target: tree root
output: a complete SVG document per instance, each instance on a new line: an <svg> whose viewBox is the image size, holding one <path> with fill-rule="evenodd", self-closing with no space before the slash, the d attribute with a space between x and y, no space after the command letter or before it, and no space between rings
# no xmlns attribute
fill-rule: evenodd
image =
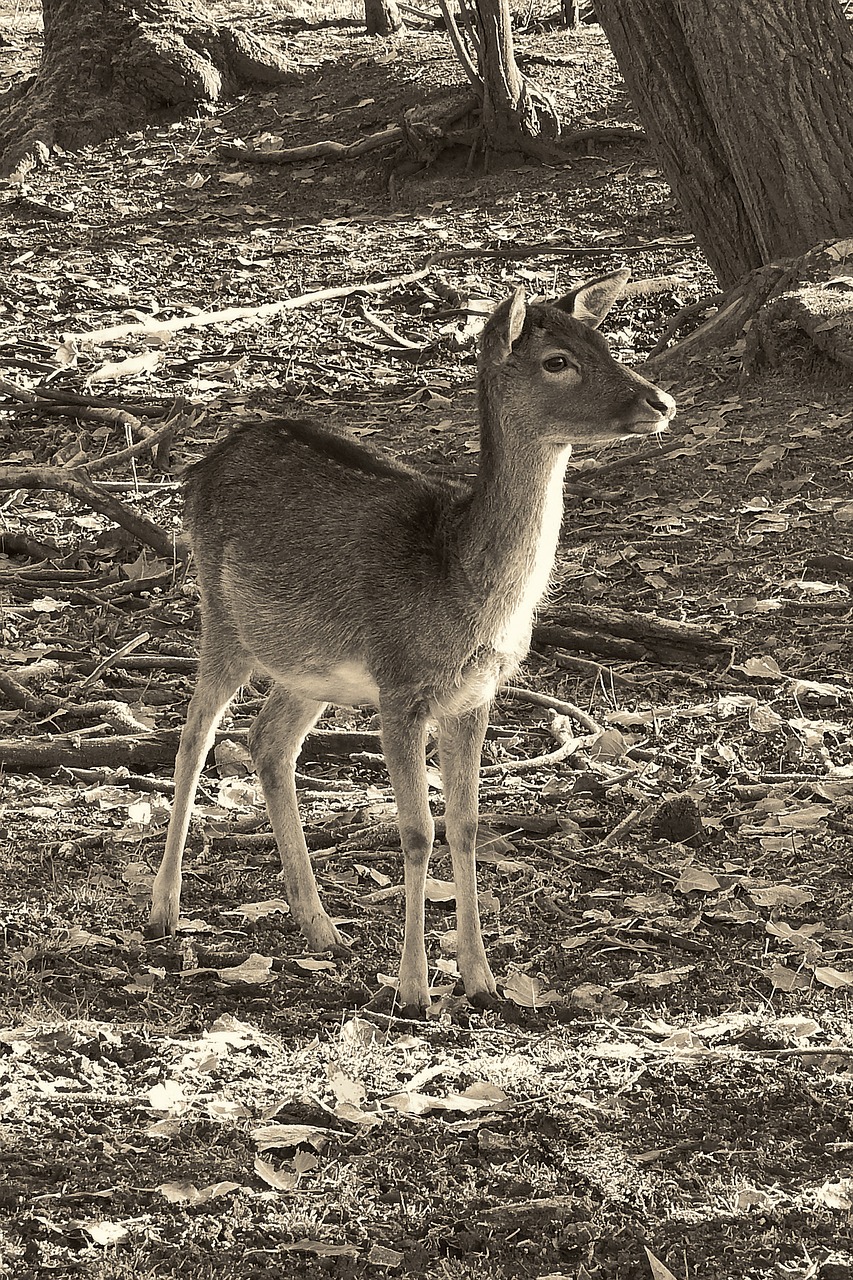
<svg viewBox="0 0 853 1280"><path fill-rule="evenodd" d="M243 145L224 144L218 149L222 156L242 163L271 164L296 163L314 159L343 160L355 159L372 151L398 146L390 162L394 176L405 176L431 166L448 149L465 145L473 154L485 152L485 136L480 119L480 106L475 98L468 98L444 108L416 106L406 111L400 124L389 124L379 131L350 143L328 140L284 149L270 150ZM521 132L516 150L549 163L569 163L573 149L596 143L613 144L646 140L642 130L626 126L601 126L560 133L558 138L527 137ZM466 128L453 128L466 115L471 119ZM525 110L533 111L532 103Z"/></svg>

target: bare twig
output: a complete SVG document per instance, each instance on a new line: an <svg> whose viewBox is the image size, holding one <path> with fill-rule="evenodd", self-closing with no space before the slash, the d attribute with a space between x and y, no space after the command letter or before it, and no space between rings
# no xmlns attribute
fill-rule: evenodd
<svg viewBox="0 0 853 1280"><path fill-rule="evenodd" d="M635 808L630 813L598 843L598 848L606 848L611 847L636 826L648 819L653 813L656 807L653 803L642 807Z"/></svg>
<svg viewBox="0 0 853 1280"><path fill-rule="evenodd" d="M549 723L549 730L559 745L556 750L538 756L508 761L482 767L480 771L482 776L490 776L524 772L553 766L576 754L582 747L591 745L596 735L592 734L579 738L571 732L565 718L552 711Z"/></svg>
<svg viewBox="0 0 853 1280"><path fill-rule="evenodd" d="M97 663L93 671L84 677L79 686L82 689L95 680L107 669L112 666L121 664L121 660L131 653L141 645L147 642L150 637L149 632L142 632L114 653L108 655Z"/></svg>
<svg viewBox="0 0 853 1280"><path fill-rule="evenodd" d="M96 701L84 704L73 703L57 696L46 694L36 697L6 673L0 672L0 690L11 704L34 714L51 718L57 715L67 715L75 719L88 720L99 718L116 729L148 733L148 726L137 720L127 704L113 699Z"/></svg>

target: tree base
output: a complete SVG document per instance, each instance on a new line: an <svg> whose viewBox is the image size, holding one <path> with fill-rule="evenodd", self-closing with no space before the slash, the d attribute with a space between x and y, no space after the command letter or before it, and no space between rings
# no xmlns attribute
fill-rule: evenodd
<svg viewBox="0 0 853 1280"><path fill-rule="evenodd" d="M853 275L847 275L842 264L853 254L853 241L826 241L798 257L774 262L755 271L718 299L715 314L686 338L660 353L655 353L647 363L651 368L671 370L681 364L708 359L712 352L731 348L742 340L740 355L742 371L747 378L767 368L793 369L805 376L849 382L853 368Z"/></svg>
<svg viewBox="0 0 853 1280"><path fill-rule="evenodd" d="M639 131L615 127L559 134L559 126L536 132L528 131L519 120L498 133L486 127L482 103L472 95L451 104L445 102L439 107L416 107L406 111L401 123L404 135L403 142L390 158L389 171L394 181L434 167L452 155L457 166L469 172L492 172L515 167L533 161L552 165L570 163L574 148L590 143L617 143L644 138Z"/></svg>
<svg viewBox="0 0 853 1280"><path fill-rule="evenodd" d="M136 129L162 114L217 103L247 82L281 83L291 70L280 54L233 27L220 25L206 18L202 9L188 0L157 0L156 4L113 3L108 9L96 0L44 0L45 42L42 62L35 79L0 105L0 172L20 181L34 166L47 162L53 152L98 143L108 136Z"/></svg>

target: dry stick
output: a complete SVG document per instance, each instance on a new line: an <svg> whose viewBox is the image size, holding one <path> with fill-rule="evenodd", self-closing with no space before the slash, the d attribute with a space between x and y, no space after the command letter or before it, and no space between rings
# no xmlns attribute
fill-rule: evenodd
<svg viewBox="0 0 853 1280"><path fill-rule="evenodd" d="M417 18L435 27L439 19L437 15L428 11L406 3L399 3L398 6L401 12Z"/></svg>
<svg viewBox="0 0 853 1280"><path fill-rule="evenodd" d="M362 307L362 315L365 321L379 332L390 339L400 347L419 352L423 352L423 344L413 341L402 336L390 325L365 307Z"/></svg>
<svg viewBox="0 0 853 1280"><path fill-rule="evenodd" d="M719 307L726 295L719 293L704 296L697 301L681 308L676 314L667 321L663 332L655 345L649 353L647 358L651 359L663 353L667 348L672 337L680 329L692 318L713 307Z"/></svg>
<svg viewBox="0 0 853 1280"><path fill-rule="evenodd" d="M69 767L128 766L147 768L174 764L179 738L179 730L150 731L146 728L140 735L87 738L80 733L26 739L19 737L0 740L0 769L15 770L44 770L65 765ZM360 747L369 747L378 753L380 749L379 733L329 730L313 730L306 739L302 760L311 760L333 756L350 760L352 753ZM232 728L216 732L215 743L231 740L246 743L248 730Z"/></svg>
<svg viewBox="0 0 853 1280"><path fill-rule="evenodd" d="M5 379L0 379L0 393L27 405L31 405L37 402L39 397L32 392L23 389Z"/></svg>
<svg viewBox="0 0 853 1280"><path fill-rule="evenodd" d="M414 283L426 277L434 264L431 259L426 266L410 273L377 282L333 287L257 306L235 307L215 312L203 312L193 316L176 317L170 320L123 324L87 333L83 332L65 336L81 342L104 343L130 334L150 332L154 330L171 332L240 320L272 317L288 310L299 309L312 303L348 297L357 294L377 294Z"/></svg>
<svg viewBox="0 0 853 1280"><path fill-rule="evenodd" d="M120 664L122 659L150 639L150 634L143 631L118 650L98 662L93 671L86 675L80 683L79 688L84 688L95 680L108 668L114 665Z"/></svg>
<svg viewBox="0 0 853 1280"><path fill-rule="evenodd" d="M375 282L333 287L304 294L257 306L229 308L225 310L163 320L122 324L98 330L65 335L66 340L95 343L104 343L132 334L160 331L171 332L246 319L267 318L314 303L343 298L359 294L376 295L420 281L430 274L433 267L445 262L471 258L499 259L504 258L514 259L541 256L571 257L577 255L614 253L614 246L560 246L547 242L520 245L515 244L495 249L467 247L441 251L430 256L424 266L409 273ZM620 254L648 251L659 243L652 241L643 245L619 247ZM670 248L693 244L693 236L665 243L665 247ZM630 297L631 289L630 282L625 292Z"/></svg>
<svg viewBox="0 0 853 1280"><path fill-rule="evenodd" d="M68 403L37 397L37 402L33 407L46 416L71 416L117 427L122 430L127 426L133 430L140 431L144 428L141 420L136 416L123 409L117 408L101 408L75 402Z"/></svg>
<svg viewBox="0 0 853 1280"><path fill-rule="evenodd" d="M173 433L176 428L175 420L171 420L157 429L152 431L141 440L123 450L86 461L81 468L90 474L99 472L117 467L149 450L154 451L159 443Z"/></svg>
<svg viewBox="0 0 853 1280"><path fill-rule="evenodd" d="M578 738L566 727L557 724L557 713L552 713L549 729L553 736L560 744L556 750L534 757L502 762L498 764L484 766L479 770L482 776L513 774L548 767L559 763L578 752L581 747L591 745L596 735L592 734L582 739Z"/></svg>
<svg viewBox="0 0 853 1280"><path fill-rule="evenodd" d="M501 694L515 700L527 702L533 705L542 706L565 716L575 719L588 733L599 734L603 732L602 727L589 715L573 704L559 699L524 688L511 686L506 686L499 690Z"/></svg>
<svg viewBox="0 0 853 1280"><path fill-rule="evenodd" d="M172 535L89 481L79 472L69 472L61 468L48 466L18 467L8 465L0 467L0 491L23 489L52 489L67 493L97 511L107 516L141 542L152 547L163 558L181 560L186 559L187 551Z"/></svg>
<svg viewBox="0 0 853 1280"><path fill-rule="evenodd" d="M624 452L611 461L600 463L596 461L577 474L581 476L588 474L597 478L603 475L609 475L647 461L655 461L688 448L693 452L706 448L710 442L710 438L705 440L689 436L689 431L684 434L656 447L634 452ZM567 487L567 491L572 493L573 487L570 482ZM578 486L578 492L582 491Z"/></svg>
<svg viewBox="0 0 853 1280"><path fill-rule="evenodd" d="M599 841L596 847L600 849L610 847L636 826L650 817L656 808L655 804L648 805L634 809L628 816Z"/></svg>
<svg viewBox="0 0 853 1280"><path fill-rule="evenodd" d="M641 683L638 679L615 670L613 667L560 650L555 650L552 655L554 662L563 669L586 675L593 676L604 683L611 682L628 686L636 686Z"/></svg>
<svg viewBox="0 0 853 1280"><path fill-rule="evenodd" d="M136 654L118 660L116 664L123 669L131 671L165 671L194 673L198 666L198 660L195 656L168 654ZM97 661L88 655L60 650L50 652L48 659L56 663L77 666L81 668L83 674L87 674L98 665ZM41 663L33 663L19 670L17 679L21 679Z"/></svg>

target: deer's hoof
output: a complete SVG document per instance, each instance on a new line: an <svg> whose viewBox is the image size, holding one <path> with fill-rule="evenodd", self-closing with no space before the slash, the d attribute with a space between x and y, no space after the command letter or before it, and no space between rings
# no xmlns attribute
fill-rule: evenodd
<svg viewBox="0 0 853 1280"><path fill-rule="evenodd" d="M144 927L143 936L147 943L163 943L168 941L175 935L176 925L159 917L152 916Z"/></svg>
<svg viewBox="0 0 853 1280"><path fill-rule="evenodd" d="M328 951L337 956L344 956L352 950L328 916L315 916L308 924L302 926L302 932L311 950L321 952Z"/></svg>

